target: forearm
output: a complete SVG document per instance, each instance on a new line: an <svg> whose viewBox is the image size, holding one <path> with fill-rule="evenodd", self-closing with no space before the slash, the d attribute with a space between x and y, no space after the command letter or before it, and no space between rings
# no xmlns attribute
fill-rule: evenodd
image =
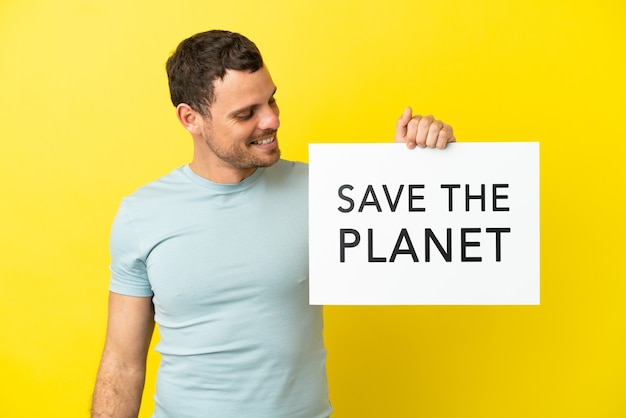
<svg viewBox="0 0 626 418"><path fill-rule="evenodd" d="M145 379L145 366L133 369L124 367L110 362L103 358L99 369L93 396L91 418L137 418L141 402Z"/></svg>

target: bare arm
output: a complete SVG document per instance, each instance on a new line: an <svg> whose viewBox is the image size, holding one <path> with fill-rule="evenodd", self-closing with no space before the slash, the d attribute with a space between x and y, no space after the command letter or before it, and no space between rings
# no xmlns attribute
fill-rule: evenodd
<svg viewBox="0 0 626 418"><path fill-rule="evenodd" d="M145 380L146 362L149 347L154 328L154 308L150 297L133 297L109 292L109 309L106 339L95 386L92 405L92 418L126 418L137 417L139 410Z"/></svg>

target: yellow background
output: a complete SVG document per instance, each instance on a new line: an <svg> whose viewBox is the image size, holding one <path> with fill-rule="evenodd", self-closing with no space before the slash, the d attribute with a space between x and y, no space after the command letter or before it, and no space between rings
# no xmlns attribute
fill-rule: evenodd
<svg viewBox="0 0 626 418"><path fill-rule="evenodd" d="M277 85L282 114L281 143L285 158L306 160L307 142L391 141L396 119L407 104L453 124L459 141L541 141L541 307L328 307L325 312L329 378L335 418L390 417L626 417L626 349L625 186L626 4L622 1L597 0L591 3L567 0L489 1L456 0L316 1L264 1L2 0L0 7L0 255L0 417L86 417L105 330L109 228L121 197L190 160L191 140L177 122L168 95L163 63L180 40L198 31L219 27L242 32L259 44ZM157 357L152 355L145 399L150 408Z"/></svg>

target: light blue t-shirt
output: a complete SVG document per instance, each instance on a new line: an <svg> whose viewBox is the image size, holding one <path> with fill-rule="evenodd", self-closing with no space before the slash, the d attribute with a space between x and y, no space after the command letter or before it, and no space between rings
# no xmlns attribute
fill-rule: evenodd
<svg viewBox="0 0 626 418"><path fill-rule="evenodd" d="M238 184L218 184L199 177L187 165L142 188L123 200L113 225L111 237L112 276L110 291L133 296L152 296L161 339L156 348L162 356L157 379L155 417L312 418L329 416L331 412L325 368L326 353L322 336L322 307L308 304L308 166L281 160L272 167L257 169L254 174Z"/></svg>

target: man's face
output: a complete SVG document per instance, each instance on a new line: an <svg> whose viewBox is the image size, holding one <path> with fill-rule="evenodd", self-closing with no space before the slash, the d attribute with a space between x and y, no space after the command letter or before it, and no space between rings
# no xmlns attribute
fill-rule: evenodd
<svg viewBox="0 0 626 418"><path fill-rule="evenodd" d="M201 136L204 143L200 145L202 154L218 169L241 173L245 176L252 174L256 168L269 166L279 161L280 155L276 134L279 124L279 110L274 97L276 88L265 66L255 72L228 70L225 77L214 82L215 100L210 107L211 116L205 118Z"/></svg>

